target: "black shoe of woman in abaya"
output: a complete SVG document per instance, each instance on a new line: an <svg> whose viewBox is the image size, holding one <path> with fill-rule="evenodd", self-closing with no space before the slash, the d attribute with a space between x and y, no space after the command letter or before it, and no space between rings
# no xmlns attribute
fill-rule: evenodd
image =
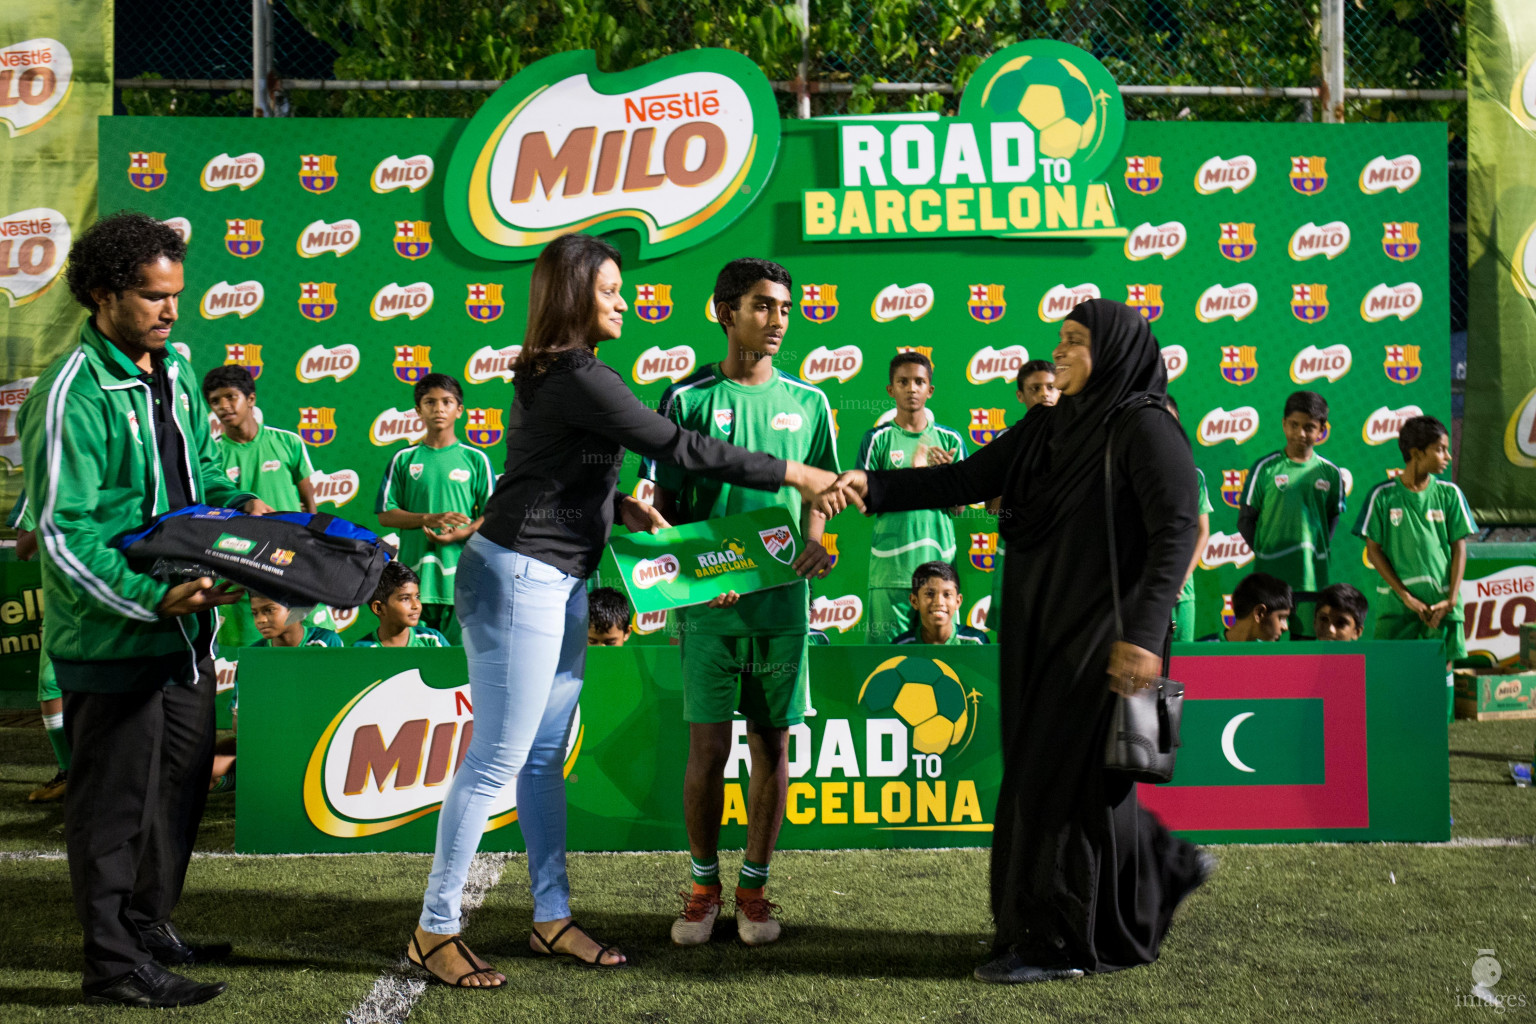
<svg viewBox="0 0 1536 1024"><path fill-rule="evenodd" d="M1063 966L1045 967L1029 964L1015 952L1011 950L976 968L973 975L976 980L992 984L1023 984L1074 979L1083 977L1084 973L1081 969Z"/></svg>

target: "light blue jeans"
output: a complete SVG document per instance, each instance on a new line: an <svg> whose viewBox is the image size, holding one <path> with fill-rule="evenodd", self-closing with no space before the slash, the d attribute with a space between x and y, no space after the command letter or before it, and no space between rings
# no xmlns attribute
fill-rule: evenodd
<svg viewBox="0 0 1536 1024"><path fill-rule="evenodd" d="M453 779L440 813L435 854L419 925L429 933L450 934L460 931L461 898L468 870L482 838L494 798L515 777L518 818L526 844L535 923L570 917L566 868L566 809L563 765L567 742L582 685L587 641L587 596L584 580L476 535L469 540L457 567L454 604L463 629L475 730L467 753Z"/></svg>

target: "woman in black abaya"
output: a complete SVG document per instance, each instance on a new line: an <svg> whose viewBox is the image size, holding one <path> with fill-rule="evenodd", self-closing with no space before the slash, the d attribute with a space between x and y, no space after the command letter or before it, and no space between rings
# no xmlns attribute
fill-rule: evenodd
<svg viewBox="0 0 1536 1024"><path fill-rule="evenodd" d="M1157 343L1143 317L1121 303L1092 299L1067 315L1055 353L1059 404L1035 407L1016 425L968 459L938 467L846 474L817 503L830 516L850 502L872 512L951 507L1002 496L999 527L1008 543L1001 637L1001 716L1004 774L995 818L991 870L991 902L996 928L993 959L975 972L980 981L1007 982L1049 981L1154 962L1177 904L1206 878L1213 860L1175 837L1137 801L1134 783L1102 767L1114 691L1131 692L1164 673L1172 609L1192 554L1196 534L1195 473L1188 439L1163 406L1167 378ZM1124 634L1117 642L1111 591L1103 458L1114 431L1112 500Z"/></svg>

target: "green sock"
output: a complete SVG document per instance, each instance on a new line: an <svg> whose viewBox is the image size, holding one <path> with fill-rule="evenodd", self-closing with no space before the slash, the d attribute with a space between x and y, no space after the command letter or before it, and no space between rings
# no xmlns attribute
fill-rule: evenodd
<svg viewBox="0 0 1536 1024"><path fill-rule="evenodd" d="M52 715L46 714L42 716L48 738L53 748L60 771L67 772L70 766L71 758L70 747L64 731L62 713Z"/></svg>
<svg viewBox="0 0 1536 1024"><path fill-rule="evenodd" d="M695 883L701 886L716 886L720 885L718 857L705 862L690 857L692 879Z"/></svg>
<svg viewBox="0 0 1536 1024"><path fill-rule="evenodd" d="M739 878L738 887L744 889L759 889L766 886L770 866L766 863L758 863L744 858Z"/></svg>

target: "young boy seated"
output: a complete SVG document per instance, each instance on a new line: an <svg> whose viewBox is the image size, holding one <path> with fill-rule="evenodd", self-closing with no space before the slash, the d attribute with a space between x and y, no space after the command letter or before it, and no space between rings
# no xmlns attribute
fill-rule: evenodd
<svg viewBox="0 0 1536 1024"><path fill-rule="evenodd" d="M989 640L984 632L956 622L962 600L957 572L947 562L931 561L918 567L913 575L909 599L916 621L913 626L893 637L890 642L896 644L929 644L942 645L985 644Z"/></svg>
<svg viewBox="0 0 1536 1024"><path fill-rule="evenodd" d="M1293 607L1291 587L1275 576L1255 571L1240 582L1231 597L1235 619L1234 623L1222 631L1201 637L1201 641L1227 641L1231 642L1276 641L1289 629L1288 619Z"/></svg>
<svg viewBox="0 0 1536 1024"><path fill-rule="evenodd" d="M288 607L255 592L249 592L249 605L251 614L261 638L251 647L344 647L343 642L336 632L322 627L305 624L303 616L290 616Z"/></svg>
<svg viewBox="0 0 1536 1024"><path fill-rule="evenodd" d="M1361 591L1346 583L1336 583L1318 592L1314 617L1314 635L1318 641L1353 641L1361 638L1367 613L1367 600Z"/></svg>
<svg viewBox="0 0 1536 1024"><path fill-rule="evenodd" d="M588 593L589 612L588 641L589 646L623 646L631 636L631 609L626 596L614 587L598 587Z"/></svg>
<svg viewBox="0 0 1536 1024"><path fill-rule="evenodd" d="M419 577L410 567L396 559L386 564L368 606L380 623L376 630L356 642L353 647L446 647L451 645L442 633L419 622L422 612L419 590Z"/></svg>

